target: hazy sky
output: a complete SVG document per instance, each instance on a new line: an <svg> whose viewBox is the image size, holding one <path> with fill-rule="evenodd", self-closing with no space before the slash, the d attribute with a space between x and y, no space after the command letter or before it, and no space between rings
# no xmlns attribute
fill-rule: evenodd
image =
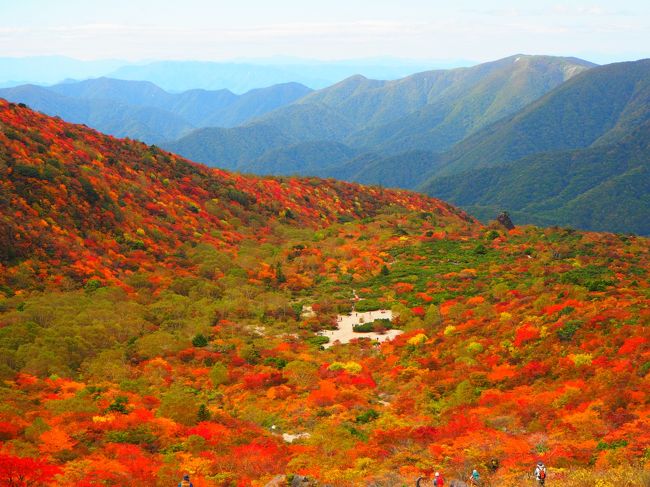
<svg viewBox="0 0 650 487"><path fill-rule="evenodd" d="M184 0L0 0L0 57L59 54L84 59L118 58L123 59L192 59L217 60L244 57L292 56L326 59L389 57L427 59L465 59L483 61L518 53L580 56L598 62L635 59L650 56L650 0L585 1L502 0Z"/></svg>

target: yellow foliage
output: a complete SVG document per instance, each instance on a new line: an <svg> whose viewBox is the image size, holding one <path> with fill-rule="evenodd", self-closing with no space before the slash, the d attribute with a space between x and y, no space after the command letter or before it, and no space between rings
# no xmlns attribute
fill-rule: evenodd
<svg viewBox="0 0 650 487"><path fill-rule="evenodd" d="M110 422L114 420L114 415L106 415L102 416L93 416L91 420L95 423L105 423Z"/></svg>
<svg viewBox="0 0 650 487"><path fill-rule="evenodd" d="M418 345L422 344L428 340L428 338L425 334L421 333L419 333L412 337L408 340L408 344L413 345Z"/></svg>
<svg viewBox="0 0 650 487"><path fill-rule="evenodd" d="M344 370L351 374L359 374L362 370L362 366L356 362L352 361L344 362L333 362L328 368L328 370L336 371L337 370Z"/></svg>
<svg viewBox="0 0 650 487"><path fill-rule="evenodd" d="M590 354L574 354L570 356L570 357L576 367L582 367L591 365L592 361L592 355Z"/></svg>

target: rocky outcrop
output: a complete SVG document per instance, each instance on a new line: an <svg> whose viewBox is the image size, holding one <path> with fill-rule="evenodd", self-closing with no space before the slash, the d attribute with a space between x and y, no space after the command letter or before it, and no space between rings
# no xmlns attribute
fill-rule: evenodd
<svg viewBox="0 0 650 487"><path fill-rule="evenodd" d="M498 223L508 230L511 230L515 228L515 226L510 218L509 214L508 213L504 211L498 215L496 219Z"/></svg>

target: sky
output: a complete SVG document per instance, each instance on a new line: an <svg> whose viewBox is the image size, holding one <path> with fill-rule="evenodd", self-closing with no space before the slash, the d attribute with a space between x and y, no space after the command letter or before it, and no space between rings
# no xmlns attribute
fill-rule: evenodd
<svg viewBox="0 0 650 487"><path fill-rule="evenodd" d="M385 58L489 61L517 53L574 56L601 63L650 57L650 0L585 1L504 0L227 0L0 0L0 57L63 55L85 60L98 59L148 60L163 59L225 60L245 58L263 58L284 56L328 60L371 58Z"/></svg>

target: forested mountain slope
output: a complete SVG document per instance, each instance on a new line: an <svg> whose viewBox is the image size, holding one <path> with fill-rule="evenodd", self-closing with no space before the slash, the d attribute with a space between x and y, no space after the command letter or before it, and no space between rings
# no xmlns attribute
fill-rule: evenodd
<svg viewBox="0 0 650 487"><path fill-rule="evenodd" d="M650 119L650 59L640 61L610 64L592 69L577 76L515 114L489 126L458 144L445 155L446 165L439 173L449 174L463 170L499 164L540 152L583 148L617 141Z"/></svg>
<svg viewBox="0 0 650 487"><path fill-rule="evenodd" d="M619 142L602 144L586 149L540 153L506 164L493 167L475 169L454 175L435 178L425 187L426 191L462 206L478 217L488 220L505 208L513 213L516 221L546 225L552 224L567 225L585 229L650 235L650 120Z"/></svg>
<svg viewBox="0 0 650 487"><path fill-rule="evenodd" d="M34 109L53 116L59 116L71 123L83 123L116 136L127 137L149 141L151 143L159 143L167 139L176 138L194 129L193 125L182 118L160 108L126 104L115 100L73 98L52 91L42 87L31 85L24 85L13 88L0 89L0 96L17 103L25 103Z"/></svg>
<svg viewBox="0 0 650 487"><path fill-rule="evenodd" d="M545 225L569 225L584 229L649 234L648 217L650 210L650 185L647 178L650 107L650 61L643 60L593 68L575 77L515 114L488 126L441 154L424 151L409 151L394 155L376 152L325 168L319 174L370 184L417 189L457 204L486 221L504 210L512 211L515 221Z"/></svg>
<svg viewBox="0 0 650 487"><path fill-rule="evenodd" d="M0 89L0 96L17 103L25 103L33 108L74 123L82 123L113 135L138 139L154 144L177 139L197 128L210 126L225 127L234 127L294 101L309 93L310 89L297 83L289 83L253 90L239 96L227 90L210 91L195 89L179 93L168 93L152 83L145 81L129 81L107 78L98 78L83 81L62 83L47 88L31 85L25 85L12 88Z"/></svg>
<svg viewBox="0 0 650 487"><path fill-rule="evenodd" d="M286 138L296 143L319 142L325 140L344 143L357 151L374 151L391 154L407 149L422 150L445 150L471 133L490 123L515 112L575 75L592 67L592 63L572 58L518 55L468 68L427 71L393 81L370 80L362 76L353 76L329 87L313 92L286 106L270 112L252 121L251 125L262 124L280 131ZM166 146L188 157L214 166L232 168L245 161L220 158L221 154L231 152L227 140L215 133L220 145L227 145L218 153L206 153L200 149L205 132L200 137L196 134L189 134L177 142ZM264 140L254 140L253 144L265 148L271 154L284 145L266 145ZM304 172L304 168L298 165L288 174ZM315 166L315 161L305 161L305 166Z"/></svg>

